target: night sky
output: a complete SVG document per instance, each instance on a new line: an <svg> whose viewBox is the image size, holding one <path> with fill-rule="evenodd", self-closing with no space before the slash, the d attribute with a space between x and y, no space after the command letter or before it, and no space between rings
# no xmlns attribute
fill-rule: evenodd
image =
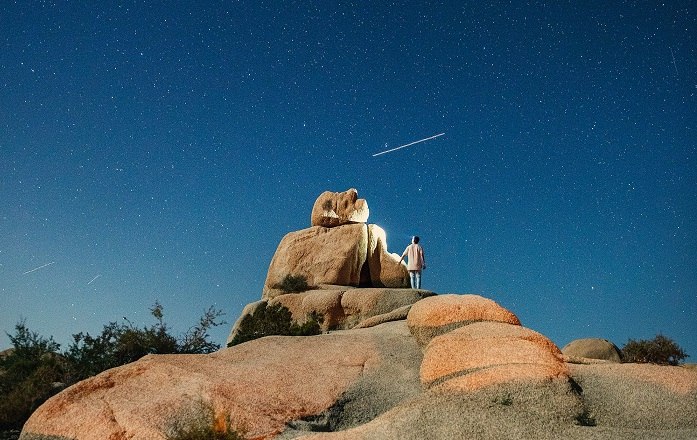
<svg viewBox="0 0 697 440"><path fill-rule="evenodd" d="M662 332L697 360L697 10L693 1L413 2L255 1L225 2L139 2L1 1L0 11L0 350L11 346L6 335L21 318L32 329L67 346L75 332L99 333L106 323L127 318L137 326L154 323L148 309L159 299L174 334L183 334L211 304L225 311L229 324L215 329L212 337L221 345L244 305L259 299L269 263L283 235L309 226L311 207L320 192L356 188L371 208L369 221L386 229L389 250L401 254L413 234L421 236L428 264L422 286L439 293L475 293L491 298L518 315L524 325L548 336L561 347L576 338L605 337L621 347L630 339L649 339ZM446 135L377 157L372 154L438 134Z"/></svg>

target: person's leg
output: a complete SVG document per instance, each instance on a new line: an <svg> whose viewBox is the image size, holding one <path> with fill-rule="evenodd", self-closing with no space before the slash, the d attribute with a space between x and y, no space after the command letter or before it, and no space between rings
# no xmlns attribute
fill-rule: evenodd
<svg viewBox="0 0 697 440"><path fill-rule="evenodd" d="M412 289L416 288L415 286L416 282L415 277L416 271L409 271L410 280L410 284Z"/></svg>
<svg viewBox="0 0 697 440"><path fill-rule="evenodd" d="M421 287L421 271L415 271L415 281L416 289L420 289ZM414 285L414 283L411 284Z"/></svg>

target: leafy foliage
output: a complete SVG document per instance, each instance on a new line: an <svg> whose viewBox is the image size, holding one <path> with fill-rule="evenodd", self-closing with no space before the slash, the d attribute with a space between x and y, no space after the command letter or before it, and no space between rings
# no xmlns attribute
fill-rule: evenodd
<svg viewBox="0 0 697 440"><path fill-rule="evenodd" d="M245 316L240 323L237 334L227 346L232 346L255 339L267 336L275 335L292 336L304 336L315 335L321 333L320 325L323 319L320 315L314 313L310 315L310 319L300 326L292 320L291 312L285 307L279 304L268 306L267 303L262 303L256 311L252 314Z"/></svg>
<svg viewBox="0 0 697 440"><path fill-rule="evenodd" d="M652 340L634 340L630 339L622 349L623 362L650 363L674 366L689 356L671 339L659 334Z"/></svg>
<svg viewBox="0 0 697 440"><path fill-rule="evenodd" d="M163 307L157 301L150 311L156 322L150 326L138 328L128 321L120 324L114 322L107 324L99 335L93 337L88 333L73 334L73 342L64 353L59 352L61 346L51 338L47 339L29 330L23 320L15 325L15 335L8 335L14 348L0 359L0 430L20 429L34 410L47 399L65 387L108 369L132 362L147 354L192 353L207 353L217 350L220 346L209 341L209 329L225 323L217 321L224 313L211 307L207 310L196 325L192 327L180 338L173 337L163 319Z"/></svg>
<svg viewBox="0 0 697 440"><path fill-rule="evenodd" d="M15 325L15 335L8 335L14 347L11 351L0 359L0 430L20 429L25 421L38 406L62 388L65 375L66 365L57 353L59 346L52 338L47 339L28 329L24 320Z"/></svg>
<svg viewBox="0 0 697 440"><path fill-rule="evenodd" d="M309 290L310 287L307 282L307 278L302 275L293 276L295 275L287 274L281 282L273 286L273 287L281 290L285 293L294 293L301 292Z"/></svg>

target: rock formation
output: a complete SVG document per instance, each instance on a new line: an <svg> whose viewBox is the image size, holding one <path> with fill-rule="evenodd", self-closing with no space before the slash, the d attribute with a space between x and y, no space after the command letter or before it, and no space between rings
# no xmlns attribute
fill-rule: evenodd
<svg viewBox="0 0 697 440"><path fill-rule="evenodd" d="M311 226L333 227L353 223L363 223L367 222L369 214L368 203L363 199L358 199L358 194L356 189L352 188L343 192L337 192L325 191L317 198L313 206L311 216Z"/></svg>
<svg viewBox="0 0 697 440"><path fill-rule="evenodd" d="M419 328L407 319L365 328L332 332L312 337L265 337L207 355L149 355L134 363L108 371L70 387L41 406L25 425L20 440L168 438L176 426L201 420L220 429L231 428L249 439L390 439L457 438L612 439L659 438L693 439L697 433L697 372L685 368L601 363L586 365L566 364L558 348L543 335L514 323L518 319L493 301L467 296L450 296L447 302L426 298L413 305L414 316L449 316L462 325L431 339L423 348L411 332ZM367 307L378 293L369 291L365 302L358 299L362 289L352 289L348 302L355 300Z"/></svg>
<svg viewBox="0 0 697 440"><path fill-rule="evenodd" d="M361 287L383 287L396 288L409 287L409 279L405 264L399 264L400 255L388 253L386 235L379 226L362 223L368 220L367 201L358 198L355 188L342 193L325 192L316 200L312 213L312 227L288 233L281 241L271 261L264 286L263 299L270 299L283 293L281 286L284 279L287 275L304 277L311 286L317 286L322 284ZM322 214L327 212L334 213L339 217Z"/></svg>
<svg viewBox="0 0 697 440"><path fill-rule="evenodd" d="M401 319L405 319L411 305L435 293L425 290L403 289L367 288L349 288L337 286L326 286L325 289L307 291L299 293L281 294L269 300L263 300L251 303L244 308L242 315L233 326L227 341L229 344L236 335L242 320L245 316L253 315L259 306L264 303L271 305L278 304L288 309L291 313L293 321L299 324L303 324L314 314L318 314L322 319L321 327L323 331L358 328Z"/></svg>
<svg viewBox="0 0 697 440"><path fill-rule="evenodd" d="M619 363L621 359L620 351L616 345L605 339L591 338L573 340L562 349L563 354L569 357L576 358L584 358L602 360Z"/></svg>
<svg viewBox="0 0 697 440"><path fill-rule="evenodd" d="M170 439L180 427L205 425L220 432L231 429L248 439L310 439L319 440L459 438L604 439L664 438L697 439L697 371L683 368L611 363L588 358L597 357L594 344L569 344L563 352L546 336L522 326L516 314L493 301L478 295L437 295L427 291L388 287L406 280L406 270L387 251L385 236L377 226L350 222L367 220L367 204L360 204L354 189L343 193L324 193L315 204L322 208L319 219L339 219L331 228L316 226L286 235L274 255L260 301L249 304L233 327L231 339L242 320L265 306L277 304L287 308L293 321L304 324L311 316L321 315L323 334L314 336L268 336L205 355L149 355L136 362L101 373L64 390L41 406L24 426L20 440ZM277 287L286 275L303 275L313 287L305 292L288 293ZM364 212L365 217L350 212Z"/></svg>

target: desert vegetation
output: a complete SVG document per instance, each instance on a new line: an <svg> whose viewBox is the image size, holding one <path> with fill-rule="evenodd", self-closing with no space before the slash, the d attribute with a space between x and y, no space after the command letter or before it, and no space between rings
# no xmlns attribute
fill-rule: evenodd
<svg viewBox="0 0 697 440"><path fill-rule="evenodd" d="M268 305L264 303L252 314L248 315L243 318L238 329L237 333L227 346L233 346L248 341L266 336L276 335L293 336L304 336L315 335L321 333L322 316L313 313L306 322L300 325L296 323L292 320L291 312L280 304Z"/></svg>
<svg viewBox="0 0 697 440"><path fill-rule="evenodd" d="M287 274L282 281L274 286L272 287L279 289L285 293L296 293L306 291L310 289L306 277L302 275L295 275Z"/></svg>
<svg viewBox="0 0 697 440"><path fill-rule="evenodd" d="M671 339L663 335L659 334L653 340L636 340L630 339L622 349L622 356L623 362L642 363L651 363L663 365L677 365L686 358L689 357L678 344Z"/></svg>
<svg viewBox="0 0 697 440"><path fill-rule="evenodd" d="M15 324L14 334L8 335L13 347L0 355L0 432L0 436L13 436L12 432L20 429L35 409L51 396L70 385L108 369L132 362L147 354L196 353L209 353L219 349L220 345L209 341L209 330L213 327L224 324L220 319L223 313L211 307L202 315L199 321L180 337L174 336L164 320L162 305L156 302L150 311L156 322L140 329L127 320L123 323L110 323L104 326L100 334L93 336L88 333L73 334L73 342L63 352L51 336L47 338L29 329L24 319Z"/></svg>

